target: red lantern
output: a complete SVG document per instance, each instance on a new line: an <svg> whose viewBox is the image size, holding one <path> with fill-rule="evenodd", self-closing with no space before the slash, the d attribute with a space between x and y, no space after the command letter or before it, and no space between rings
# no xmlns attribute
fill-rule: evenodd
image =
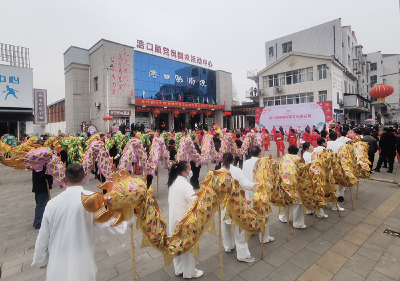
<svg viewBox="0 0 400 281"><path fill-rule="evenodd" d="M210 111L207 111L204 113L207 117L212 114L211 113Z"/></svg>
<svg viewBox="0 0 400 281"><path fill-rule="evenodd" d="M325 121L328 122L332 121L332 116L331 115L327 115L326 117L325 115Z"/></svg>
<svg viewBox="0 0 400 281"><path fill-rule="evenodd" d="M160 110L156 109L155 110L154 109L152 113L155 115L155 116L156 118L159 113L160 115Z"/></svg>
<svg viewBox="0 0 400 281"><path fill-rule="evenodd" d="M325 110L324 112L326 116L331 115L332 115L332 110L330 109Z"/></svg>
<svg viewBox="0 0 400 281"><path fill-rule="evenodd" d="M179 113L179 111L177 110L175 110L171 113L176 117L177 117Z"/></svg>
<svg viewBox="0 0 400 281"><path fill-rule="evenodd" d="M103 119L105 121L111 120L109 121L113 120L113 117L112 116L104 116Z"/></svg>
<svg viewBox="0 0 400 281"><path fill-rule="evenodd" d="M384 102L385 97L389 96L390 95L394 92L394 88L391 86L383 84L379 84L371 89L369 92L370 96L378 99L378 102Z"/></svg>
<svg viewBox="0 0 400 281"><path fill-rule="evenodd" d="M195 112L194 110L190 112L190 114L193 118L195 114L196 116L196 110Z"/></svg>

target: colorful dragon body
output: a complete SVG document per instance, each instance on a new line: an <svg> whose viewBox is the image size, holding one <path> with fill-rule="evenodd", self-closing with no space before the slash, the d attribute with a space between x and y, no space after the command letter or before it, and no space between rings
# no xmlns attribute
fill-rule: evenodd
<svg viewBox="0 0 400 281"><path fill-rule="evenodd" d="M100 189L108 190L106 194L96 193L88 196L82 194L82 201L84 208L90 212L99 212L104 206L108 208L93 219L98 223L106 222L116 215L116 220L113 225L129 220L135 215L137 219L136 227L143 232L142 247L151 246L158 250L163 254L167 266L174 257L190 252L199 257L199 242L204 233L208 232L215 233L214 215L218 211L221 204L225 206L235 226L239 226L240 230L245 230L247 239L254 233L265 231L265 225L268 221L268 204L256 201L253 208L249 208L243 190L239 190L239 185L226 170L208 172L193 204L187 211L184 217L172 233L168 235L166 222L163 218L156 200L152 198L152 188L146 189L145 180L131 177L128 172L121 172L122 176L117 174L113 174L114 183L107 182L99 186ZM255 190L256 198L265 198L266 190L262 188Z"/></svg>

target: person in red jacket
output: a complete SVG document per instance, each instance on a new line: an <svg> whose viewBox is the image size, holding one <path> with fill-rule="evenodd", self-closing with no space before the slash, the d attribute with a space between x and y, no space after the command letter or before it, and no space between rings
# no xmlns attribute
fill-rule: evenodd
<svg viewBox="0 0 400 281"><path fill-rule="evenodd" d="M282 152L282 156L286 155L285 154L284 151L285 147L283 139L284 141L284 139L280 131L277 131L275 135L275 139L277 147L277 157L280 157L280 152Z"/></svg>
<svg viewBox="0 0 400 281"><path fill-rule="evenodd" d="M309 128L306 128L304 133L303 134L302 139L306 142L310 142L311 144L311 136Z"/></svg>
<svg viewBox="0 0 400 281"><path fill-rule="evenodd" d="M274 136L276 132L276 128L274 125L271 132L271 140L274 140Z"/></svg>
<svg viewBox="0 0 400 281"><path fill-rule="evenodd" d="M289 146L293 145L297 146L297 138L296 133L294 129L290 129L288 136L288 138Z"/></svg>
<svg viewBox="0 0 400 281"><path fill-rule="evenodd" d="M315 129L311 136L311 142L313 146L314 147L318 147L318 145L317 140L321 137L320 134L319 135L317 129Z"/></svg>
<svg viewBox="0 0 400 281"><path fill-rule="evenodd" d="M263 133L263 140L264 152L267 151L269 151L269 148L271 144L270 143L270 136L268 130L265 130Z"/></svg>

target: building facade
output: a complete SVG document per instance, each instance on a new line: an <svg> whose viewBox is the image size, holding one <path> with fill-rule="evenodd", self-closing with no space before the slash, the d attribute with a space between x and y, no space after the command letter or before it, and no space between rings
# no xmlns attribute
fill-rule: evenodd
<svg viewBox="0 0 400 281"><path fill-rule="evenodd" d="M300 102L302 96L307 95L306 100L322 100L326 97L328 101L332 101L332 117L334 121L353 123L364 123L365 119L378 117L380 122L394 122L398 119L399 89L399 55L381 55L381 53L363 54L363 46L358 43L354 32L350 26L342 26L341 19L337 19L265 43L266 61L266 68L261 71L248 71L248 78L256 81L256 87L247 92L247 97L259 102L259 106L268 106L275 102L282 94L299 95ZM387 98L385 103L378 103L368 95L369 91L373 86L383 82L394 87L395 91L391 96ZM326 73L326 78L319 80L319 73ZM390 79L383 80L388 73L392 73ZM298 75L299 82L288 77L294 77ZM300 65L296 59L300 57ZM288 79L292 79L289 86Z"/></svg>
<svg viewBox="0 0 400 281"><path fill-rule="evenodd" d="M0 136L7 134L13 135L19 139L24 134L29 133L33 133L33 71L30 65L29 49L27 48L0 43L0 125Z"/></svg>
<svg viewBox="0 0 400 281"><path fill-rule="evenodd" d="M223 117L223 111L230 111L232 104L232 74L224 71L210 69L210 63L204 65L203 60L197 61L182 59L173 58L173 50L169 53L148 52L143 49L142 41L138 40L136 48L102 39L88 50L72 46L64 53L65 87L66 132L73 132L80 131L82 122L95 125L99 131L108 131L107 123L103 121L103 116L113 116L111 123L137 123L153 129L180 130L187 127L194 128L194 124L200 122L215 123L229 125L229 117Z"/></svg>

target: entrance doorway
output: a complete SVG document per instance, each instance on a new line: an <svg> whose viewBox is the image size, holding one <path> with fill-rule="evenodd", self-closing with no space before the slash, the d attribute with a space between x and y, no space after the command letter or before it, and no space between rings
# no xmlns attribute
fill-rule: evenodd
<svg viewBox="0 0 400 281"><path fill-rule="evenodd" d="M194 130L195 128L195 123L199 124L200 120L200 114L197 114L192 117L191 115L190 129Z"/></svg>
<svg viewBox="0 0 400 281"><path fill-rule="evenodd" d="M181 113L176 117L174 119L174 128L175 132L180 132L184 131L185 127L185 113Z"/></svg>
<svg viewBox="0 0 400 281"><path fill-rule="evenodd" d="M168 113L162 113L157 117L155 119L155 128L159 130L160 132L165 131L169 131L168 117ZM164 125L164 127L161 126Z"/></svg>
<svg viewBox="0 0 400 281"><path fill-rule="evenodd" d="M3 134L8 134L12 135L16 137L18 137L18 122L0 122L0 136L5 135Z"/></svg>

